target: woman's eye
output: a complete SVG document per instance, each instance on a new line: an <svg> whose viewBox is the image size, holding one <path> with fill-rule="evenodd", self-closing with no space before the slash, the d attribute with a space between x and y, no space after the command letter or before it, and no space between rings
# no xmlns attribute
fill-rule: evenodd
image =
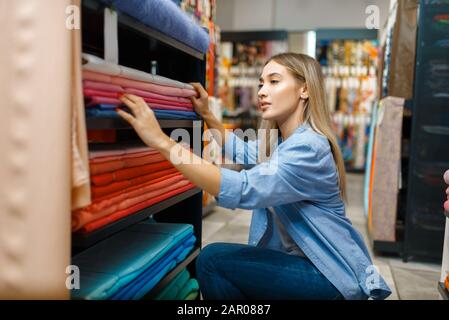
<svg viewBox="0 0 449 320"><path fill-rule="evenodd" d="M271 80L270 82L271 84L275 84L279 82L278 80Z"/></svg>
<svg viewBox="0 0 449 320"><path fill-rule="evenodd" d="M263 86L263 84L259 84L258 87L260 90Z"/></svg>

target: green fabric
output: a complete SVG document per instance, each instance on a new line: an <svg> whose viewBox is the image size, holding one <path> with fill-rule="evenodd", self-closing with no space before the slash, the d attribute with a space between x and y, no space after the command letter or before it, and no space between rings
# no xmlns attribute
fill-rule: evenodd
<svg viewBox="0 0 449 320"><path fill-rule="evenodd" d="M175 278L171 280L169 284L155 297L155 300L175 300L177 296L180 291L187 283L190 277L190 275L187 269L183 269Z"/></svg>
<svg viewBox="0 0 449 320"><path fill-rule="evenodd" d="M195 300L197 297L199 293L199 291L193 291L195 292L191 292L184 300Z"/></svg>
<svg viewBox="0 0 449 320"><path fill-rule="evenodd" d="M185 300L187 296L191 293L199 290L199 286L197 280L192 278L188 280L188 282L182 288L178 294L176 298L176 300Z"/></svg>

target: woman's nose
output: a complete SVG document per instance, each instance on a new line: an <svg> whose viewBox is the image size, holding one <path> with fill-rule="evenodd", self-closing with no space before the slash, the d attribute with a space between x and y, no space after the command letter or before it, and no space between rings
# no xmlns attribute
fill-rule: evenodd
<svg viewBox="0 0 449 320"><path fill-rule="evenodd" d="M258 92L258 97L261 98L265 97L267 96L266 89L265 91L264 86L261 86Z"/></svg>

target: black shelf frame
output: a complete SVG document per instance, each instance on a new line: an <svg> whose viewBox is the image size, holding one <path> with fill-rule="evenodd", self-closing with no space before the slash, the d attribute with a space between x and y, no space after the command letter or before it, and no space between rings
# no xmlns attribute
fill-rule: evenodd
<svg viewBox="0 0 449 320"><path fill-rule="evenodd" d="M80 232L72 234L72 248L78 253L126 228L141 221L170 207L198 193L202 192L202 190L198 188L194 188L169 198L116 221L99 229L87 234L81 233Z"/></svg>
<svg viewBox="0 0 449 320"><path fill-rule="evenodd" d="M132 129L131 125L121 118L103 118L87 117L86 120L87 129L91 130L104 129ZM202 120L199 118L194 120L192 119L182 119L178 120L166 119L158 119L161 128L194 128L196 122L201 121L200 126L202 126Z"/></svg>
<svg viewBox="0 0 449 320"><path fill-rule="evenodd" d="M157 40L173 48L177 49L194 57L200 60L205 60L205 55L197 50L171 37L151 28L144 24L125 14L121 12L117 11L118 23L131 29L139 32ZM95 11L103 9L109 6L97 0L82 0L82 5L90 9Z"/></svg>
<svg viewBox="0 0 449 320"><path fill-rule="evenodd" d="M185 259L173 269L161 280L158 283L155 287L142 298L142 300L153 300L170 282L199 255L200 251L200 247L195 247L194 251L188 255L189 256Z"/></svg>
<svg viewBox="0 0 449 320"><path fill-rule="evenodd" d="M444 301L445 300L449 300L449 293L446 288L444 284L444 283L439 282L438 285L438 290Z"/></svg>

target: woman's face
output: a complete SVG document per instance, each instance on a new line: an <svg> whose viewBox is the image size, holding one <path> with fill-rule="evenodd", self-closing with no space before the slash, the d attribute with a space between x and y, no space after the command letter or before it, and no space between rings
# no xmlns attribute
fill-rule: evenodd
<svg viewBox="0 0 449 320"><path fill-rule="evenodd" d="M301 95L303 92L299 83L287 69L283 66L271 60L264 68L259 81L259 89L258 93L259 109L262 113L262 118L266 120L283 121L295 112L298 108Z"/></svg>

